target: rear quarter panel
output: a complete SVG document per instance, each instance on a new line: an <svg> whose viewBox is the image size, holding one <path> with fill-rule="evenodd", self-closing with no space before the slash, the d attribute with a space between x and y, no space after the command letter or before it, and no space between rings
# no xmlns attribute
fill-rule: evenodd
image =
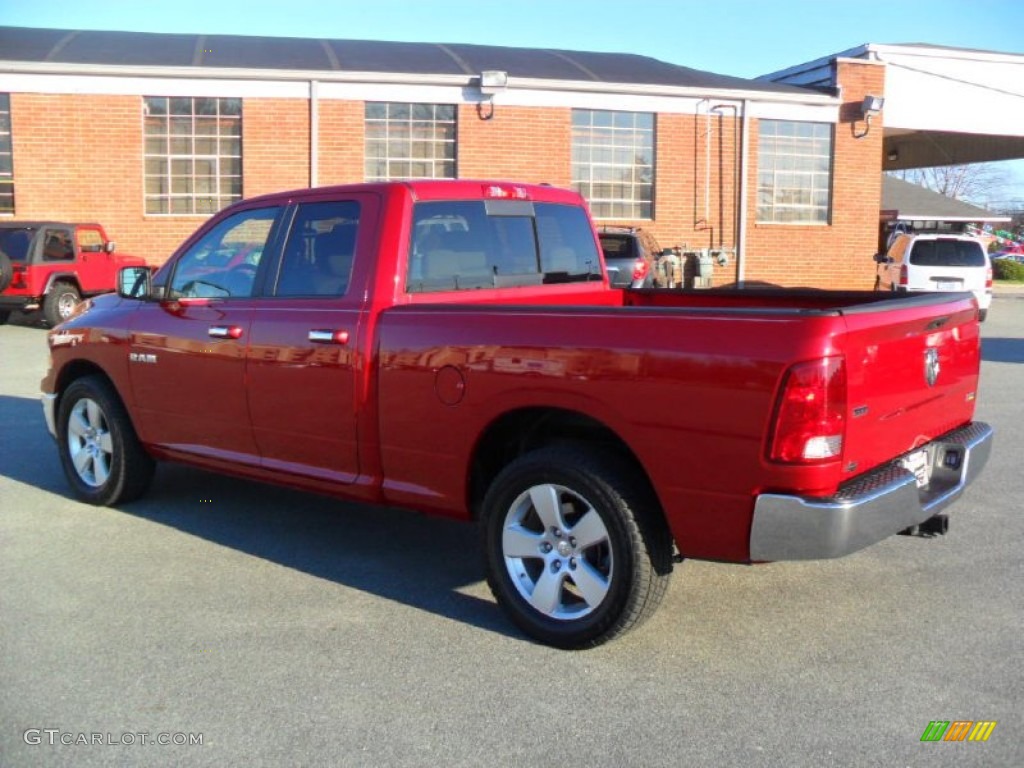
<svg viewBox="0 0 1024 768"><path fill-rule="evenodd" d="M381 315L378 330L380 448L387 500L456 516L467 516L468 475L473 447L487 427L503 415L521 408L550 407L581 413L607 426L627 444L648 471L680 550L687 556L729 560L746 559L753 496L767 480L762 448L780 376L793 359L810 359L830 352L841 323L836 316L619 308L462 307L433 305L390 309ZM835 482L836 466L818 468L802 481L827 485L826 474ZM451 381L461 378L465 385L460 402L451 405Z"/></svg>

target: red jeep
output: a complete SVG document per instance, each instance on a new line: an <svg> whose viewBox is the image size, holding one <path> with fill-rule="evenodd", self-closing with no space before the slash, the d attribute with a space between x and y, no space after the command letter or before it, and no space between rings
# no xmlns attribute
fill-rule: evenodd
<svg viewBox="0 0 1024 768"><path fill-rule="evenodd" d="M101 225L51 222L26 222L9 221L0 223L0 324L5 323L13 310L30 311L43 308L45 318L50 325L56 325L69 317L84 297L115 290L117 271L123 266L141 266L146 263L139 258L114 254L115 243L109 240Z"/></svg>

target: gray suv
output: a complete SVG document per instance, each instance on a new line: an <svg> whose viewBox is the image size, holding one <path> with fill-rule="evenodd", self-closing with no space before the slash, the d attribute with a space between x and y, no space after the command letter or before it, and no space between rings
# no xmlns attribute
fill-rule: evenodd
<svg viewBox="0 0 1024 768"><path fill-rule="evenodd" d="M602 226L598 231L607 271L611 285L616 288L649 288L655 285L654 272L655 260L663 253L651 233L639 228Z"/></svg>

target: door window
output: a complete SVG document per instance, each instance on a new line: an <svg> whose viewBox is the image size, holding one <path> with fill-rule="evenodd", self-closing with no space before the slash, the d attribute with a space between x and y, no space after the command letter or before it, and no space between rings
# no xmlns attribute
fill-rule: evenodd
<svg viewBox="0 0 1024 768"><path fill-rule="evenodd" d="M301 204L298 208L284 249L274 295L280 297L343 296L348 289L353 265L360 213L360 204L353 201L331 201Z"/></svg>
<svg viewBox="0 0 1024 768"><path fill-rule="evenodd" d="M256 273L267 245L272 227L280 211L279 207L242 211L223 219L179 258L174 270L168 298L243 298L252 296Z"/></svg>
<svg viewBox="0 0 1024 768"><path fill-rule="evenodd" d="M79 247L82 252L99 252L103 250L104 243L103 239L98 230L89 228L80 228L77 233Z"/></svg>
<svg viewBox="0 0 1024 768"><path fill-rule="evenodd" d="M74 259L74 250L69 232L62 230L47 230L44 235L44 240L43 259L46 261L70 261Z"/></svg>

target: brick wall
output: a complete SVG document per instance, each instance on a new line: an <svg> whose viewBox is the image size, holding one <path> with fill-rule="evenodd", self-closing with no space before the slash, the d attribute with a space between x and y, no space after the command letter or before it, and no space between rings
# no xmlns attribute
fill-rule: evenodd
<svg viewBox="0 0 1024 768"><path fill-rule="evenodd" d="M160 263L207 218L203 216L145 216L143 208L142 96L13 94L11 100L17 217L100 221L122 249ZM841 61L836 64L844 98L834 140L832 223L821 226L756 224L757 166L757 120L751 120L746 280L828 287L871 287L880 195L882 120L878 117L866 138L853 136L864 129L858 108L865 93L883 94L884 67L867 62ZM696 115L660 114L656 120L656 159L655 218L651 221L602 221L597 223L641 226L652 231L663 247L736 249L739 123L734 110L703 102ZM458 106L458 175L463 178L500 178L569 186L571 179L571 108L509 107L498 102L491 114L489 106ZM310 116L308 100L247 98L243 102L243 189L246 197L308 185L310 176ZM325 100L319 104L318 184L360 183L364 177L364 102ZM734 255L726 268L716 267L716 285L737 279Z"/></svg>
<svg viewBox="0 0 1024 768"><path fill-rule="evenodd" d="M857 138L866 128L859 109L864 96L869 93L879 95L884 94L884 67L870 62L839 61L837 74L843 97L839 121L834 132L832 215L830 225L800 226L756 223L757 187L756 165L757 149L757 120L751 121L751 163L748 172L748 240L746 274L748 280L765 281L781 285L832 288L868 289L873 287L875 265L871 258L877 249L881 187L882 141L882 114L874 118L867 136Z"/></svg>
<svg viewBox="0 0 1024 768"><path fill-rule="evenodd" d="M250 197L284 190L309 187L310 178L310 117L308 100L248 98L243 101L242 118L243 196Z"/></svg>
<svg viewBox="0 0 1024 768"><path fill-rule="evenodd" d="M566 188L570 185L571 129L571 110L564 108L541 108L513 107L496 104L491 119L482 119L474 105L460 105L458 112L458 175L463 178L492 178L537 183L547 183ZM489 107L484 104L482 114L487 116Z"/></svg>
<svg viewBox="0 0 1024 768"><path fill-rule="evenodd" d="M318 185L326 185L363 182L364 178L364 122L365 110L363 102L323 101L319 104Z"/></svg>
<svg viewBox="0 0 1024 768"><path fill-rule="evenodd" d="M145 217L143 213L143 164L142 97L75 94L38 94L12 93L11 102L16 218L23 220L39 219L99 222L117 244L120 252L141 256L156 264L163 262L183 239L205 220L206 216Z"/></svg>

